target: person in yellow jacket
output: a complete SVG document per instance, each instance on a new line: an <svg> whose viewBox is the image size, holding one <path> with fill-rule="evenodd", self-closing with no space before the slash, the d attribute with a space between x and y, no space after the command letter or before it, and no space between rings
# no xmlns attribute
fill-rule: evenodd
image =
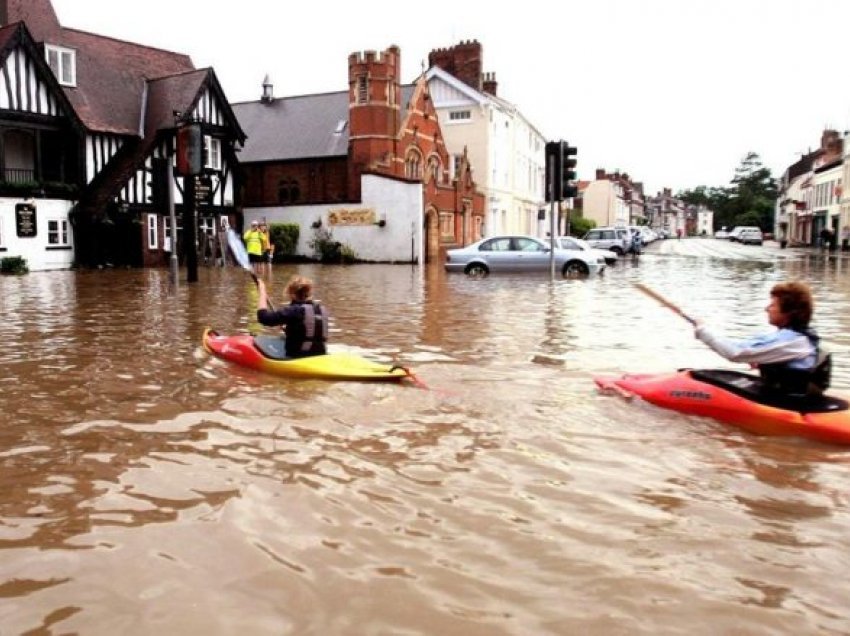
<svg viewBox="0 0 850 636"><path fill-rule="evenodd" d="M254 264L263 262L264 251L263 234L260 230L257 220L251 222L250 228L244 232L243 237L250 262Z"/></svg>
<svg viewBox="0 0 850 636"><path fill-rule="evenodd" d="M267 224L264 222L259 225L260 232L263 234L263 260L272 263L273 257L274 247L270 239L270 232Z"/></svg>

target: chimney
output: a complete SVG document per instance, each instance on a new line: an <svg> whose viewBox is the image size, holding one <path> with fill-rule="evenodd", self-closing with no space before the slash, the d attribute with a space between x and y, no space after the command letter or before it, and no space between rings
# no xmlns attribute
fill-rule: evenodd
<svg viewBox="0 0 850 636"><path fill-rule="evenodd" d="M597 181L602 180L606 180L606 173L604 169L598 168L596 170L596 174L595 178Z"/></svg>
<svg viewBox="0 0 850 636"><path fill-rule="evenodd" d="M495 71L490 73L484 73L483 88L483 92L487 93L496 97L497 93L497 84Z"/></svg>
<svg viewBox="0 0 850 636"><path fill-rule="evenodd" d="M482 91L482 63L483 53L481 44L477 40L461 41L461 42L453 47L433 50L429 53L428 60L429 66L437 66L476 90Z"/></svg>
<svg viewBox="0 0 850 636"><path fill-rule="evenodd" d="M264 103L272 103L274 100L274 94L273 85L270 79L268 74L265 75L262 85L262 90L261 101Z"/></svg>

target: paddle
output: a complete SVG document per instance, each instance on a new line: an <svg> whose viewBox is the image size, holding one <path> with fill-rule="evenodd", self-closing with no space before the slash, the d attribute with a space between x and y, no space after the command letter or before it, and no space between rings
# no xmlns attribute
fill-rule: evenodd
<svg viewBox="0 0 850 636"><path fill-rule="evenodd" d="M240 266L250 274L255 284L258 283L258 279L251 265L249 256L245 247L240 237L232 228L228 228L227 233L227 237L228 245L234 257ZM269 299L267 303L270 309L274 310L274 306Z"/></svg>
<svg viewBox="0 0 850 636"><path fill-rule="evenodd" d="M641 283L633 283L633 285L646 294L673 311L685 319L693 325L696 324L696 320L685 313L677 305L673 303L656 291Z"/></svg>

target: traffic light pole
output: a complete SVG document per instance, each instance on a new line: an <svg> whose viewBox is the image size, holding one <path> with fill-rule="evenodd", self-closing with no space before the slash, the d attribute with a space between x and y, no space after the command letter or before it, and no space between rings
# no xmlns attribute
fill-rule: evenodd
<svg viewBox="0 0 850 636"><path fill-rule="evenodd" d="M198 282L198 267L197 254L195 186L196 178L194 175L184 177L183 238L184 252L187 270L187 282Z"/></svg>
<svg viewBox="0 0 850 636"><path fill-rule="evenodd" d="M555 225L556 202L553 196L550 206L550 280L555 281L555 243L556 245L555 233L556 223ZM547 159L548 165L549 163L547 174L551 175L555 175L555 157L550 155ZM555 188L554 178L548 187Z"/></svg>

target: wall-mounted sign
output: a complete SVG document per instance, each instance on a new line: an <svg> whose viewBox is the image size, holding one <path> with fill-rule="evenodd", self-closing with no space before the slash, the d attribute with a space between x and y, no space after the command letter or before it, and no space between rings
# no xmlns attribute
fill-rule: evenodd
<svg viewBox="0 0 850 636"><path fill-rule="evenodd" d="M17 236L20 238L31 238L37 236L37 226L36 207L34 203L20 203L15 205L15 219Z"/></svg>
<svg viewBox="0 0 850 636"><path fill-rule="evenodd" d="M338 209L329 211L328 218L328 222L330 226L341 225L371 225L376 223L376 215L374 209L368 208L359 208L355 209Z"/></svg>

